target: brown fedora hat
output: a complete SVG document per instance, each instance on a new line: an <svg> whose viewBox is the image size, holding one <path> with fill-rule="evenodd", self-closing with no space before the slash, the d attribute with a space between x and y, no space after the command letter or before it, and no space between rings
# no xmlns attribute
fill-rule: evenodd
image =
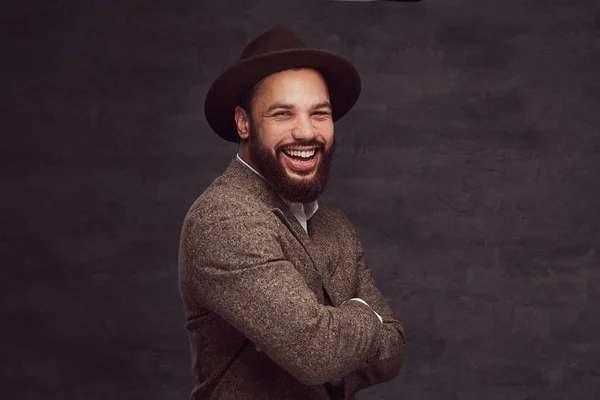
<svg viewBox="0 0 600 400"><path fill-rule="evenodd" d="M220 136L226 140L236 142L238 138L237 129L234 118L234 111L240 100L241 94L268 75L288 69L298 67L312 68L320 72L327 83L332 107L333 120L336 121L345 115L354 105L358 99L361 89L361 82L358 72L352 64L341 56L322 50L308 48L290 28L281 27L268 30L247 45L238 61L219 76L210 87L205 100L205 116L211 128Z"/></svg>

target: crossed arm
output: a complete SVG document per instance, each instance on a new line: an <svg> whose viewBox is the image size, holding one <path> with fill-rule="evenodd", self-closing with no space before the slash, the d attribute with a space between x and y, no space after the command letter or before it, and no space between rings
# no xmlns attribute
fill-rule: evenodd
<svg viewBox="0 0 600 400"><path fill-rule="evenodd" d="M292 264L287 261L276 236L278 219L274 216L259 212L242 215L202 215L201 210L196 210L187 216L182 234L181 261L181 293L190 302L212 310L242 333L282 368L294 376L303 384L312 385L322 384L336 377L344 377L346 391L354 391L372 384L378 379L387 378L392 360L396 360L400 335L391 321L391 311L382 306L383 299L374 294L366 272L361 272L361 283L357 294L385 319L383 326L370 307L357 301L346 302L338 307L320 305L315 295Z"/></svg>

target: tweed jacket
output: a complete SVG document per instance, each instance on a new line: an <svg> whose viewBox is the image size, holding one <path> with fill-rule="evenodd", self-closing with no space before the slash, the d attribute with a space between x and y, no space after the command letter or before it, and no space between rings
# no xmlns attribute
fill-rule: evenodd
<svg viewBox="0 0 600 400"><path fill-rule="evenodd" d="M353 400L357 391L394 378L401 368L405 349L405 332L377 288L365 261L363 249L355 231L340 210L321 202L317 211L308 222L308 234L276 192L266 182L234 158L226 171L213 182L193 204L185 216L180 240L179 267L180 290L191 347L193 370L197 383L192 391L191 399L330 400L325 383L340 376L343 380L343 392L340 399ZM364 299L368 304L347 300L354 297ZM383 318L382 324L373 310Z"/></svg>

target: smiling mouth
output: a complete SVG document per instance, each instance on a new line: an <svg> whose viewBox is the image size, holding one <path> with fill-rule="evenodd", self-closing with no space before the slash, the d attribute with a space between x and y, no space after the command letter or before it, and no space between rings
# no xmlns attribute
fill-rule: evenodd
<svg viewBox="0 0 600 400"><path fill-rule="evenodd" d="M304 174L309 173L314 170L319 159L319 152L317 148L313 148L305 150L295 149L286 149L282 151L284 162L291 171Z"/></svg>
<svg viewBox="0 0 600 400"><path fill-rule="evenodd" d="M314 148L313 149L305 150L292 150L294 149L289 150L287 149L282 151L287 155L287 156L296 160L303 161L308 161L315 157L316 152L317 154L317 150L318 149Z"/></svg>

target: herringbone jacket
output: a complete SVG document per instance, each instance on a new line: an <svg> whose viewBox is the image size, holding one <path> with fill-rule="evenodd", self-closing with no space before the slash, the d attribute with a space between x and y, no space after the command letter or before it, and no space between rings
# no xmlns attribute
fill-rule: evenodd
<svg viewBox="0 0 600 400"><path fill-rule="evenodd" d="M401 368L405 349L404 331L378 289L365 262L363 249L355 231L342 212L321 202L317 211L308 222L308 235L282 200L259 176L234 158L227 170L212 183L190 208L184 220L180 243L179 264L180 291L190 340L194 374L198 382L192 392L192 399L251 400L329 400L324 383L342 376L345 400L352 400L358 390L395 378ZM357 301L345 301L354 297L363 298L369 306ZM383 325L373 311L383 316Z"/></svg>

